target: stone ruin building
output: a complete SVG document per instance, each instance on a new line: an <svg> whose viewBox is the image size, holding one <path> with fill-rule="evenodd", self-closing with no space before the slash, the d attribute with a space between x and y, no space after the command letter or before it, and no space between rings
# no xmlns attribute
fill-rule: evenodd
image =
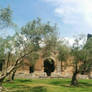
<svg viewBox="0 0 92 92"><path fill-rule="evenodd" d="M24 58L24 63L21 67L17 69L16 73L16 77L21 78L26 78L24 77L29 78L45 78L49 77L54 78L59 78L64 77L64 78L68 77L66 78L71 78L73 73L73 69L74 71L72 63L72 59L71 57L65 62L61 63L61 62L57 60L56 56L54 55L51 56L46 58L42 58L41 54L38 60L37 60L35 65L33 67L29 60L25 59ZM88 75L79 75L80 78L88 78ZM0 71L2 71L2 63L0 63ZM91 36L92 38L92 35L88 34L88 40Z"/></svg>
<svg viewBox="0 0 92 92"><path fill-rule="evenodd" d="M72 63L72 59L71 58L66 62L68 63L62 63L61 65L61 62L57 60L54 56L50 56L52 57L45 58L45 59L41 57L39 57L38 61L37 59L35 66L34 64L34 68L26 58L24 61L24 65L19 68L16 73L17 76L17 74L24 75L22 74L29 75L34 78L43 78L50 77L54 78L58 77L56 78L65 77L71 77L72 76L73 68L71 64ZM66 66L64 64L68 65L68 67L64 67Z"/></svg>

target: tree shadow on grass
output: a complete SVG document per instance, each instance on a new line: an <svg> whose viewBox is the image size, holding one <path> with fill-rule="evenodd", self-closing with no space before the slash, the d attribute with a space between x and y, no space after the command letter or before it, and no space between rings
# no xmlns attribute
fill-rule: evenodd
<svg viewBox="0 0 92 92"><path fill-rule="evenodd" d="M66 80L68 81L62 81L64 80L60 81L53 81L48 84L50 84L58 86L65 85L70 83L70 81Z"/></svg>
<svg viewBox="0 0 92 92"><path fill-rule="evenodd" d="M71 87L82 87L83 88L88 87L92 87L92 83L82 82L78 82L80 83L76 86L71 86L71 81L66 80L68 81L63 80L65 81L61 80L63 81L53 81L48 84L51 84L57 86L69 87L73 88Z"/></svg>
<svg viewBox="0 0 92 92"><path fill-rule="evenodd" d="M22 89L20 89L17 90L12 92L47 92L47 89L45 87L41 86L36 86L38 87L25 87L27 88L20 90Z"/></svg>
<svg viewBox="0 0 92 92"><path fill-rule="evenodd" d="M17 81L20 82L24 82L24 83L28 82L32 82L32 80L28 80L28 79L23 80L19 79L20 80L16 80L17 83Z"/></svg>
<svg viewBox="0 0 92 92"><path fill-rule="evenodd" d="M33 87L30 92L47 92L47 89L46 88L41 86L36 86L38 87Z"/></svg>
<svg viewBox="0 0 92 92"><path fill-rule="evenodd" d="M83 82L79 82L79 85L82 87L92 87L92 83Z"/></svg>
<svg viewBox="0 0 92 92"><path fill-rule="evenodd" d="M32 82L32 80L24 79L26 80L20 79L16 79L18 80L10 81L4 81L4 83L25 83Z"/></svg>

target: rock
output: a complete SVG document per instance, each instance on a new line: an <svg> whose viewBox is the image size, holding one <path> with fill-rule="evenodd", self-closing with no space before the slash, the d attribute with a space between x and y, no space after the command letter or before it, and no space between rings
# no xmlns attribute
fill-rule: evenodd
<svg viewBox="0 0 92 92"><path fill-rule="evenodd" d="M51 72L51 77L56 78L61 78L61 73L59 73L53 72L52 74Z"/></svg>
<svg viewBox="0 0 92 92"><path fill-rule="evenodd" d="M88 79L88 75L83 75L79 74L77 78L82 79Z"/></svg>

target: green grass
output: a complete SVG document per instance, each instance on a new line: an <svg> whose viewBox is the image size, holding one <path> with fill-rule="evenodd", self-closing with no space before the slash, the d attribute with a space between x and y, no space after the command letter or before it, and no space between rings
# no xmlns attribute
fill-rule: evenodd
<svg viewBox="0 0 92 92"><path fill-rule="evenodd" d="M79 85L77 87L71 86L70 87L70 83L71 79L34 79L30 80L24 79L26 80L22 79L19 79L15 80L16 81L10 83L6 82L2 85L10 91L8 92L92 92L92 80L79 80Z"/></svg>

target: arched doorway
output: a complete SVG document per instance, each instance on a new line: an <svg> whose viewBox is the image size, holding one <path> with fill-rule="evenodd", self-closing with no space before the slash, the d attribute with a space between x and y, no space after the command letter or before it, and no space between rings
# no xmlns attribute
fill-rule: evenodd
<svg viewBox="0 0 92 92"><path fill-rule="evenodd" d="M2 71L2 62L0 62L0 71Z"/></svg>
<svg viewBox="0 0 92 92"><path fill-rule="evenodd" d="M29 68L29 72L32 73L34 72L34 66L30 66Z"/></svg>
<svg viewBox="0 0 92 92"><path fill-rule="evenodd" d="M5 60L4 59L0 59L0 71L2 71L3 66L5 62Z"/></svg>
<svg viewBox="0 0 92 92"><path fill-rule="evenodd" d="M51 76L51 73L54 72L55 68L55 65L53 60L51 59L45 59L44 62L44 72L46 72L47 76Z"/></svg>

